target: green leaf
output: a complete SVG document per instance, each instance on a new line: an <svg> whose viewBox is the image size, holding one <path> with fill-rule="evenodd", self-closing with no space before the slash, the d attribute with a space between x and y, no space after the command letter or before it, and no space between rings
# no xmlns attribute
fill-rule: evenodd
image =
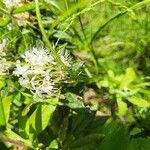
<svg viewBox="0 0 150 150"><path fill-rule="evenodd" d="M71 108L74 109L79 108L83 108L84 106L83 102L78 99L74 94L68 92L66 95L66 99L67 101L66 105Z"/></svg>
<svg viewBox="0 0 150 150"><path fill-rule="evenodd" d="M127 113L128 107L127 109L127 104L121 99L117 99L118 111L117 115L120 117L125 115Z"/></svg>
<svg viewBox="0 0 150 150"><path fill-rule="evenodd" d="M14 96L13 104L14 104L19 107L23 106L22 105L21 97L21 93L16 93L15 98Z"/></svg>
<svg viewBox="0 0 150 150"><path fill-rule="evenodd" d="M133 68L127 68L124 76L121 82L119 89L122 90L128 87L130 83L134 81L136 77L135 70L134 72Z"/></svg>
<svg viewBox="0 0 150 150"><path fill-rule="evenodd" d="M100 86L105 87L109 87L109 82L107 78L103 78L105 79L99 82L99 84Z"/></svg>
<svg viewBox="0 0 150 150"><path fill-rule="evenodd" d="M0 89L5 86L5 78L1 77L0 78Z"/></svg>
<svg viewBox="0 0 150 150"><path fill-rule="evenodd" d="M0 8L6 7L5 6L5 5L2 1L2 0L0 2Z"/></svg>
<svg viewBox="0 0 150 150"><path fill-rule="evenodd" d="M12 14L16 14L21 13L35 9L35 2L31 2L29 3L28 3L16 8L12 11ZM40 5L42 5L41 2Z"/></svg>
<svg viewBox="0 0 150 150"><path fill-rule="evenodd" d="M139 92L145 94L146 95L150 95L150 91L146 89L141 88L140 90L139 88Z"/></svg>
<svg viewBox="0 0 150 150"><path fill-rule="evenodd" d="M127 9L128 13L127 13L133 20L137 20L137 17L135 13L132 9L128 8Z"/></svg>
<svg viewBox="0 0 150 150"><path fill-rule="evenodd" d="M2 101L2 98L0 96L0 130L1 130L5 129L6 125L6 121L5 116L4 109Z"/></svg>
<svg viewBox="0 0 150 150"><path fill-rule="evenodd" d="M4 27L5 26L10 22L10 18L8 17L4 17L6 18L1 18L0 21L0 27Z"/></svg>
<svg viewBox="0 0 150 150"><path fill-rule="evenodd" d="M112 120L110 123L103 127L103 131L101 133L105 135L104 139L102 140L101 144L99 144L98 150L128 150L127 148L129 140L129 136L128 131L126 126L120 123L117 123L117 121Z"/></svg>
<svg viewBox="0 0 150 150"><path fill-rule="evenodd" d="M62 12L62 11L58 4L54 1L45 0L46 4L50 4L50 5L55 7L56 8L60 11Z"/></svg>
<svg viewBox="0 0 150 150"><path fill-rule="evenodd" d="M136 97L137 96L131 96L133 97L129 97L128 100L128 101L137 106L142 107L150 107L150 103L144 99Z"/></svg>
<svg viewBox="0 0 150 150"><path fill-rule="evenodd" d="M31 148L33 148L32 145L32 143L30 141L23 138L17 134L15 133L11 130L5 130L7 131L3 132L5 136L7 136L8 137L10 141L14 141L14 143L18 143L23 144ZM0 134L1 134L1 133L0 132Z"/></svg>
<svg viewBox="0 0 150 150"><path fill-rule="evenodd" d="M108 70L108 73L107 71L109 78L114 79L115 77L114 72L112 70Z"/></svg>
<svg viewBox="0 0 150 150"><path fill-rule="evenodd" d="M6 126L8 124L9 114L10 116L10 111L11 103L13 99L13 95L9 95L11 96L7 96L4 98L2 100L4 111L6 123Z"/></svg>
<svg viewBox="0 0 150 150"><path fill-rule="evenodd" d="M57 140L53 140L50 144L48 148L52 149L56 149L57 150L58 148L58 144Z"/></svg>
<svg viewBox="0 0 150 150"><path fill-rule="evenodd" d="M89 125L91 125L91 124L93 121L95 116L95 112L89 111L91 110L86 108L82 108L80 109L76 109L74 112L77 114L73 117L72 122L72 128L71 130L73 134L74 132L74 135L78 136L86 130L87 130Z"/></svg>
<svg viewBox="0 0 150 150"><path fill-rule="evenodd" d="M26 131L29 135L31 133L29 132L34 132L39 133L44 130L47 126L52 115L55 110L56 106L51 105L47 104L41 104L39 105L38 105L36 109L32 114L28 120L26 126Z"/></svg>
<svg viewBox="0 0 150 150"><path fill-rule="evenodd" d="M135 128L137 127L133 128L134 129L130 131L130 135L132 136L136 136L134 135L141 133L143 129L141 128Z"/></svg>

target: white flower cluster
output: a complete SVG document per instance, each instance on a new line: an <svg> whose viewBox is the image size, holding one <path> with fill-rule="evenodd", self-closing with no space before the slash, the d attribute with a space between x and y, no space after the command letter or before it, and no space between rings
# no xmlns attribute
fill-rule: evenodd
<svg viewBox="0 0 150 150"><path fill-rule="evenodd" d="M71 67L70 61L71 62L69 59L69 57L68 53L61 53L63 52L59 53L59 56L61 60L66 66ZM66 52L67 52L67 51L66 50Z"/></svg>
<svg viewBox="0 0 150 150"><path fill-rule="evenodd" d="M26 62L33 66L41 66L41 67L50 64L48 63L53 63L54 61L54 57L53 59L52 55L49 55L47 50L39 47L39 48L34 47L33 49L26 51L24 55L22 56L25 60L25 62Z"/></svg>
<svg viewBox="0 0 150 150"><path fill-rule="evenodd" d="M5 60L6 52L5 54L4 50L6 46L7 40L5 39L4 38L1 44L0 42L0 75L3 75L7 72L11 65L7 63L6 58Z"/></svg>
<svg viewBox="0 0 150 150"><path fill-rule="evenodd" d="M26 51L24 55L22 55L23 61L23 62L19 60L16 63L16 67L14 71L13 70L13 74L19 77L19 81L20 85L29 89L36 93L34 94L40 98L41 98L44 96L51 96L55 94L58 89L56 88L59 83L62 80L66 77L67 73L63 71L62 72L61 67L57 66L57 64L54 59L52 55L47 51L49 50L42 48L44 47L34 47L31 49ZM62 61L64 61L66 65L70 65L67 61L67 60L66 56L61 56Z"/></svg>
<svg viewBox="0 0 150 150"><path fill-rule="evenodd" d="M21 0L3 0L3 1L7 8L11 8L15 6L17 6L23 1Z"/></svg>

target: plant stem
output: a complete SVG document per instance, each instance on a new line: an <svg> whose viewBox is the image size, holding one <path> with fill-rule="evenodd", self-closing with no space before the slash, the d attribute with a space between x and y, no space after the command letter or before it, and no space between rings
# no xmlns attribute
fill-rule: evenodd
<svg viewBox="0 0 150 150"><path fill-rule="evenodd" d="M85 40L87 41L87 39L83 25L80 13L78 16L78 18L82 32ZM79 3L78 0L76 0L74 1L78 4ZM77 9L78 14L79 13L79 9Z"/></svg>
<svg viewBox="0 0 150 150"><path fill-rule="evenodd" d="M69 9L67 0L65 0L65 3L67 11L69 10L67 9Z"/></svg>
<svg viewBox="0 0 150 150"><path fill-rule="evenodd" d="M85 29L84 29L82 20L81 15L80 13L78 16L78 18L80 25L82 33L84 37L85 43L88 48L88 49L90 52L92 56L93 62L95 66L96 70L96 73L98 73L98 63L96 55L94 50L92 46L90 46L89 41L88 43L87 37L85 33ZM74 1L76 2L74 3L79 4L79 1L77 0ZM79 9L77 9L77 13L79 13Z"/></svg>
<svg viewBox="0 0 150 150"><path fill-rule="evenodd" d="M65 70L68 70L68 68L62 61L52 45L49 40L47 36L43 26L41 17L40 12L38 0L35 0L36 6L36 14L39 27L41 31L42 35L45 40L45 42L47 46L50 50L52 53L54 57L54 58L58 64L62 66Z"/></svg>

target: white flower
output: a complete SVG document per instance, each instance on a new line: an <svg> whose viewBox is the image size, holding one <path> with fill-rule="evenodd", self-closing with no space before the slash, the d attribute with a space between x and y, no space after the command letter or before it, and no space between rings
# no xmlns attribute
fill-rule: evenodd
<svg viewBox="0 0 150 150"><path fill-rule="evenodd" d="M54 61L54 58L50 55L48 55L48 54L44 48L40 47L36 48L35 46L33 49L26 51L24 55L22 57L24 58L26 62L34 66L43 66L48 64L49 63Z"/></svg>
<svg viewBox="0 0 150 150"><path fill-rule="evenodd" d="M42 92L46 93L50 93L49 94L53 92L54 88L54 85L50 82L52 81L45 79L48 77L45 77L42 84L41 88Z"/></svg>
<svg viewBox="0 0 150 150"><path fill-rule="evenodd" d="M45 80L49 81L50 80L50 76L46 75L45 78Z"/></svg>
<svg viewBox="0 0 150 150"><path fill-rule="evenodd" d="M69 62L68 57L66 57L62 55L60 57L62 61L66 66L71 67L71 64Z"/></svg>
<svg viewBox="0 0 150 150"><path fill-rule="evenodd" d="M66 66L71 67L70 61L71 63L69 56L68 51L61 51L59 54L59 56L61 60Z"/></svg>
<svg viewBox="0 0 150 150"><path fill-rule="evenodd" d="M18 6L21 2L23 0L3 0L3 1L7 8L11 8L15 6Z"/></svg>
<svg viewBox="0 0 150 150"><path fill-rule="evenodd" d="M30 82L28 77L20 77L19 80L20 85L24 86L25 87L29 87Z"/></svg>
<svg viewBox="0 0 150 150"><path fill-rule="evenodd" d="M12 23L9 23L7 26L7 28L10 32L13 28L12 27Z"/></svg>
<svg viewBox="0 0 150 150"><path fill-rule="evenodd" d="M48 79L46 75L44 78L43 78L39 80L38 81L35 75L31 80L31 86L33 90L34 90L36 95L41 98L44 96L42 95L46 95L45 94L49 96L52 95L54 95L56 87L55 89L54 87L55 85L52 80L51 81L49 76L49 80L46 79Z"/></svg>
<svg viewBox="0 0 150 150"><path fill-rule="evenodd" d="M22 66L19 64L17 64L16 67L15 71L13 71L13 74L17 76L21 76L25 77L29 74L28 69L29 71L29 66Z"/></svg>
<svg viewBox="0 0 150 150"><path fill-rule="evenodd" d="M5 58L6 54L4 51L5 48L7 43L7 39L3 39L1 43L0 44L0 75L4 75L6 72L7 71L8 71L11 65L9 64Z"/></svg>

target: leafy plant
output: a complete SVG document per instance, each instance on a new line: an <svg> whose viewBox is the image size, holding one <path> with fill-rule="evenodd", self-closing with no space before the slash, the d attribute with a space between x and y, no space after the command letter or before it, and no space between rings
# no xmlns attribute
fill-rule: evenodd
<svg viewBox="0 0 150 150"><path fill-rule="evenodd" d="M67 150L149 150L150 135L149 134L150 108L149 75L150 71L149 52L149 28L150 0L145 0L141 1L135 0L126 1L118 0L115 1L111 0L59 0L55 1L49 0L20 0L16 1L2 0L0 2L0 149L23 149L56 150L56 149Z"/></svg>

